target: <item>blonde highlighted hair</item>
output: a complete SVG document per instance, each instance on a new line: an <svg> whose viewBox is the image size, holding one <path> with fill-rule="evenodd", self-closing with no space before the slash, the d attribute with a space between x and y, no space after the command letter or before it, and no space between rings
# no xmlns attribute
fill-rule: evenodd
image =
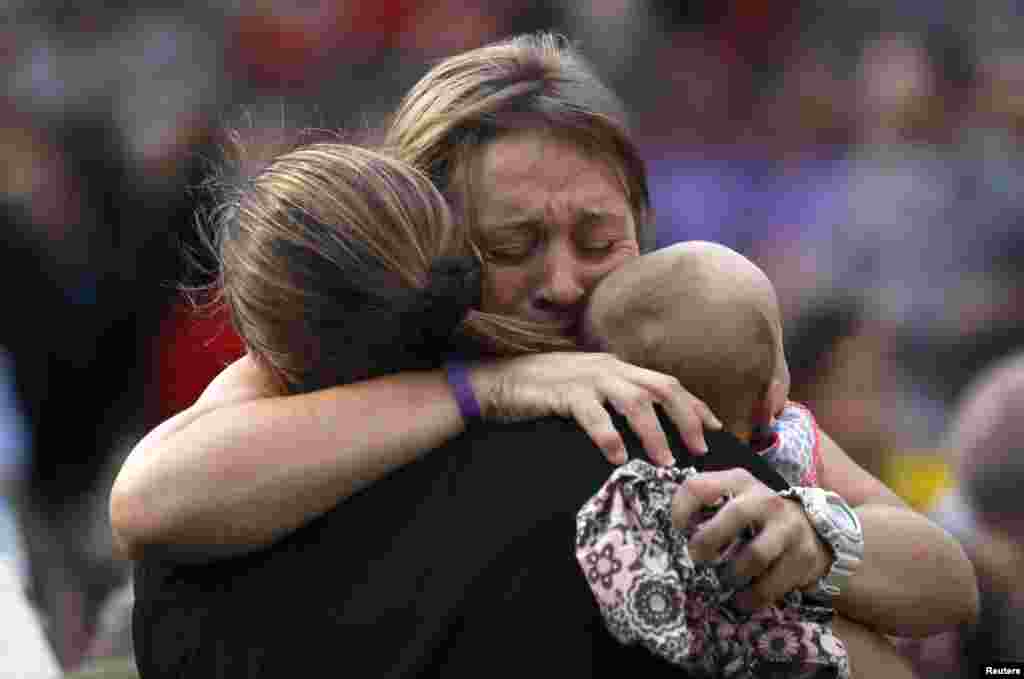
<svg viewBox="0 0 1024 679"><path fill-rule="evenodd" d="M585 151L607 161L617 173L632 210L642 251L654 248L654 232L644 162L630 139L625 110L620 100L601 82L583 56L562 37L547 33L518 36L442 60L412 88L391 120L384 141L390 152L428 174L472 232L474 228L469 166L484 144L506 132L532 128L567 138Z"/></svg>
<svg viewBox="0 0 1024 679"><path fill-rule="evenodd" d="M410 327L403 309L427 289L433 266L445 258L480 258L463 229L457 228L443 198L424 174L387 155L345 143L317 143L294 149L275 158L251 180L244 181L224 195L215 214L215 245L219 266L218 295L229 307L233 323L252 354L277 376L289 392L307 391L396 371L438 365L443 358L438 347L401 347L412 342L418 329ZM512 354L567 348L570 343L555 329L470 309L458 324L455 334L483 353ZM427 316L418 317L417 323L437 322Z"/></svg>

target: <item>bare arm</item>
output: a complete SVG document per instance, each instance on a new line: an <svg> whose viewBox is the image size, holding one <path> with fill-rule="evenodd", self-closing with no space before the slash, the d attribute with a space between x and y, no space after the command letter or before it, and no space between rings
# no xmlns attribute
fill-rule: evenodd
<svg viewBox="0 0 1024 679"><path fill-rule="evenodd" d="M115 549L123 558L138 558L145 549L179 559L203 559L244 552L270 543L316 517L354 493L461 432L465 425L442 371L412 372L287 397L251 357L243 357L217 377L193 406L154 429L134 448L121 469L111 492L110 510ZM670 377L625 363L609 355L574 353L528 356L480 364L470 377L486 416L496 420L529 419L553 414L575 418L613 462L624 461L624 445L602 404L609 403L624 413L656 462L669 463L669 447L652 405L661 402L695 449L703 442L703 426L720 426L707 408Z"/></svg>
<svg viewBox="0 0 1024 679"><path fill-rule="evenodd" d="M853 679L874 679L882 677L886 679L915 679L915 675L909 661L891 641L877 631L837 615L833 621L833 631L844 643L847 649L851 672Z"/></svg>
<svg viewBox="0 0 1024 679"><path fill-rule="evenodd" d="M893 635L920 637L936 633L963 623L971 623L977 618L979 607L977 584L972 565L958 542L943 529L923 515L911 509L889 489L854 462L826 434L822 433L822 452L825 463L822 485L838 493L854 507L862 523L865 540L865 558L836 603L836 608L852 618L870 624L879 631Z"/></svg>
<svg viewBox="0 0 1024 679"><path fill-rule="evenodd" d="M937 525L905 505L894 493L849 458L828 436L822 433L823 476L820 484L840 494L854 508L863 523L865 553L863 561L835 603L837 611L880 632L907 637L926 636L976 619L979 604L976 580L971 564L957 542ZM737 575L754 579L753 586L738 595L739 603L750 610L776 602L787 592L812 585L828 571L832 558L827 546L820 540L799 504L782 498L743 469L698 474L682 484L674 499L673 518L677 525L686 525L695 509L731 493L732 499L691 539L690 550L695 560L710 560L752 524L761 527L757 536L736 557L734 568Z"/></svg>
<svg viewBox="0 0 1024 679"><path fill-rule="evenodd" d="M111 521L117 550L122 557L137 558L145 545L180 545L178 556L187 556L187 546L204 546L193 555L222 556L267 544L334 506L337 502L458 433L464 425L443 375L439 371L398 375L296 396L281 396L278 389L251 357L243 357L218 376L194 405L151 431L132 451L115 480L110 501Z"/></svg>

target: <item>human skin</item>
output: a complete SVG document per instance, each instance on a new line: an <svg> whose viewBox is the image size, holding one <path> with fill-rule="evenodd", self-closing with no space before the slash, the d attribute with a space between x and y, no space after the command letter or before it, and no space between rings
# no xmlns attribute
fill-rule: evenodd
<svg viewBox="0 0 1024 679"><path fill-rule="evenodd" d="M904 502L842 451L827 434L819 431L820 485L840 495L854 507L864 526L865 559L834 605L844 614L894 634L924 635L973 617L977 605L973 571L956 541L932 522L908 508ZM720 347L707 347L708 331L691 333L692 323L707 327L724 315L705 314L703 310L719 308L711 298L716 290L729 289L728 305L747 300L773 327L778 358L775 375L763 398L754 399L751 418L739 424L746 431L736 430L736 422L726 422L731 432L745 439L747 430L768 425L787 401L790 380L783 349L779 306L771 282L753 263L728 248L713 243L689 242L670 246L616 270L595 293L591 311L600 316L600 308L627 309L640 302L630 295L653 280L668 298L685 300L668 306L659 320L665 335L659 340L682 356L696 357ZM741 468L728 471L700 474L684 483L675 499L677 522L683 526L698 507L715 502L728 492L733 498L690 542L691 554L698 560L712 560L750 524L758 527L758 537L736 556L733 566L739 576L755 581L753 587L740 595L740 605L752 610L778 601L786 592L811 585L828 571L833 557L811 528L800 504L780 497ZM673 263L688 264L702 270L712 292L704 292L684 266L672 268ZM637 330L627 325L616 332L628 335ZM941 562L948 567L940 573L932 570ZM614 332L604 340L616 341Z"/></svg>
<svg viewBox="0 0 1024 679"><path fill-rule="evenodd" d="M201 559L247 551L273 542L363 487L460 433L466 427L442 371L406 373L306 394L287 395L254 358L246 355L219 375L192 406L151 431L133 449L116 478L109 502L115 547L120 556L136 559L146 549ZM529 215L532 241L517 262L495 251L506 246L503 227L485 237L485 311L508 311L530 319L559 318L574 324L591 287L607 272L639 251L633 219L622 187L607 164L544 132L500 136L484 149L483 189L476 195L487 219ZM652 406L660 403L672 418L691 451L706 451L702 428L721 426L707 408L672 377L635 366L603 353L563 352L478 363L469 375L486 418L506 421L553 415L573 417L613 462L625 461L625 446L603 404L608 403L626 416L654 462L671 463L671 452ZM594 220L594 206L600 207L602 218ZM503 173L498 183L489 172Z"/></svg>
<svg viewBox="0 0 1024 679"><path fill-rule="evenodd" d="M825 432L820 432L822 465L821 486L838 492L857 512L864 531L865 551L861 564L833 604L839 613L885 634L914 637L931 635L977 619L979 608L977 583L974 570L958 542L942 528L907 506L905 502L845 454ZM682 484L673 501L673 521L683 526L700 506L728 495L732 498L690 541L690 551L696 561L709 561L751 524L759 527L758 536L737 555L734 568L738 575L755 579L753 586L738 595L739 606L750 611L779 601L786 592L807 587L823 576L831 565L831 554L813 531L799 503L780 497L743 469L697 474Z"/></svg>
<svg viewBox="0 0 1024 679"><path fill-rule="evenodd" d="M637 226L618 177L607 163L581 152L575 144L548 133L527 130L504 135L486 146L478 159L479 177L474 195L462 199L476 204L478 242L486 262L482 309L539 321L562 321L577 329L590 292L610 271L638 255ZM528 406L521 410L507 409L501 419L520 419L545 414L534 405L545 402L555 413L574 416L615 462L625 462L625 451L605 409L595 401L575 398L570 384L545 378L540 369L534 371L536 379L522 385L534 388L526 397L502 399ZM631 423L656 462L672 460L654 411L648 407L642 386L609 393L610 404L621 413L631 415ZM686 421L689 416L683 399L673 398L662 402L677 423ZM691 418L682 431L688 444L697 438L699 422ZM477 383L478 391L488 401L487 386ZM534 366L547 370L554 367L533 360ZM536 392L538 387L547 392L547 398ZM657 373L651 372L648 377L658 380Z"/></svg>
<svg viewBox="0 0 1024 679"><path fill-rule="evenodd" d="M910 664L895 645L883 635L864 626L852 622L840 616L833 618L833 632L845 643L850 663L852 679L874 679L882 677L886 679L916 679Z"/></svg>
<svg viewBox="0 0 1024 679"><path fill-rule="evenodd" d="M570 142L534 132L520 132L504 136L484 148L479 161L480 179L477 191L478 240L487 264L482 306L485 310L540 321L578 322L588 293L604 276L629 259L638 255L637 228L617 177L609 166L584 155Z"/></svg>
<svg viewBox="0 0 1024 679"><path fill-rule="evenodd" d="M220 556L258 548L297 528L353 493L460 433L466 427L441 371L404 374L287 397L251 357L244 357L216 378L194 406L152 431L134 448L118 476L111 497L111 519L118 553L135 558L145 549L164 550L180 558ZM544 133L518 133L493 140L485 155L480 199L485 259L492 260L503 241L485 231L511 216L531 216L521 261L487 262L485 309L513 310L530 318L579 313L590 289L605 272L638 253L632 220L614 218L628 201L599 161ZM844 496L864 520L868 549L856 582L835 605L852 618L896 634L924 634L973 619L978 605L972 569L955 541L923 517L909 510L886 488L832 444L823 447L823 484ZM677 423L688 445L699 449L701 424L713 421L673 378L624 363L605 354L559 352L482 364L470 376L484 409L496 419L521 419L553 414L574 417L612 459L621 459L621 441L602 405L607 402L627 416L654 460L668 462L668 448L652 406L660 402ZM749 607L768 604L824 575L832 559L797 504L774 495L765 485L738 471L698 475L679 490L675 519L684 526L692 509L731 491L735 498L697 538L696 550L709 556L756 519L762 530L737 571L758 578ZM606 210L609 247L606 255L587 252L594 243L580 235L602 230L602 221L580 220L593 203ZM522 246L522 222L513 231L512 245ZM493 181L487 170L506 173L502 182ZM573 173L553 169L564 162L575 169Z"/></svg>

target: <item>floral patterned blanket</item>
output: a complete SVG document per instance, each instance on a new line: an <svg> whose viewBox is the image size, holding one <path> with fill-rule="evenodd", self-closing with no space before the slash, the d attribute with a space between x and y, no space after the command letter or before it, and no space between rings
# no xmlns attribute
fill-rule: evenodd
<svg viewBox="0 0 1024 679"><path fill-rule="evenodd" d="M737 679L752 677L830 677L849 679L850 669L846 648L830 627L834 609L804 601L799 591L789 592L782 603L748 614L730 605L734 594L749 583L738 580L731 572L730 559L754 533L743 535L713 563L695 564L687 549L688 541L702 523L712 518L722 503L704 509L683 529L671 525L671 501L676 488L697 470L654 466L638 458L616 469L600 491L577 513L576 559L594 593L610 633L623 644L641 644L658 655L688 671L691 676Z"/></svg>

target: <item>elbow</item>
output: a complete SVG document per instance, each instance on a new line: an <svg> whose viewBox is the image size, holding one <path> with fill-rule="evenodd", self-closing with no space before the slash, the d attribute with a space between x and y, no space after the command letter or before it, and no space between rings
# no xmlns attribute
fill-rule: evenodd
<svg viewBox="0 0 1024 679"><path fill-rule="evenodd" d="M966 556L964 556L965 566L965 574L963 577L963 585L965 592L964 599L965 603L961 615L961 623L971 627L975 626L979 621L981 613L981 600L977 577L973 566Z"/></svg>
<svg viewBox="0 0 1024 679"><path fill-rule="evenodd" d="M127 484L119 480L112 489L109 501L109 513L114 557L125 560L136 560L140 558L146 545L154 543L160 531L142 494L134 491Z"/></svg>
<svg viewBox="0 0 1024 679"><path fill-rule="evenodd" d="M977 577L972 563L961 546L957 544L957 558L949 571L951 577L947 581L946 595L942 598L946 603L943 611L936 610L933 622L935 629L929 630L929 634L944 632L959 627L973 627L978 621L981 614L981 600Z"/></svg>

